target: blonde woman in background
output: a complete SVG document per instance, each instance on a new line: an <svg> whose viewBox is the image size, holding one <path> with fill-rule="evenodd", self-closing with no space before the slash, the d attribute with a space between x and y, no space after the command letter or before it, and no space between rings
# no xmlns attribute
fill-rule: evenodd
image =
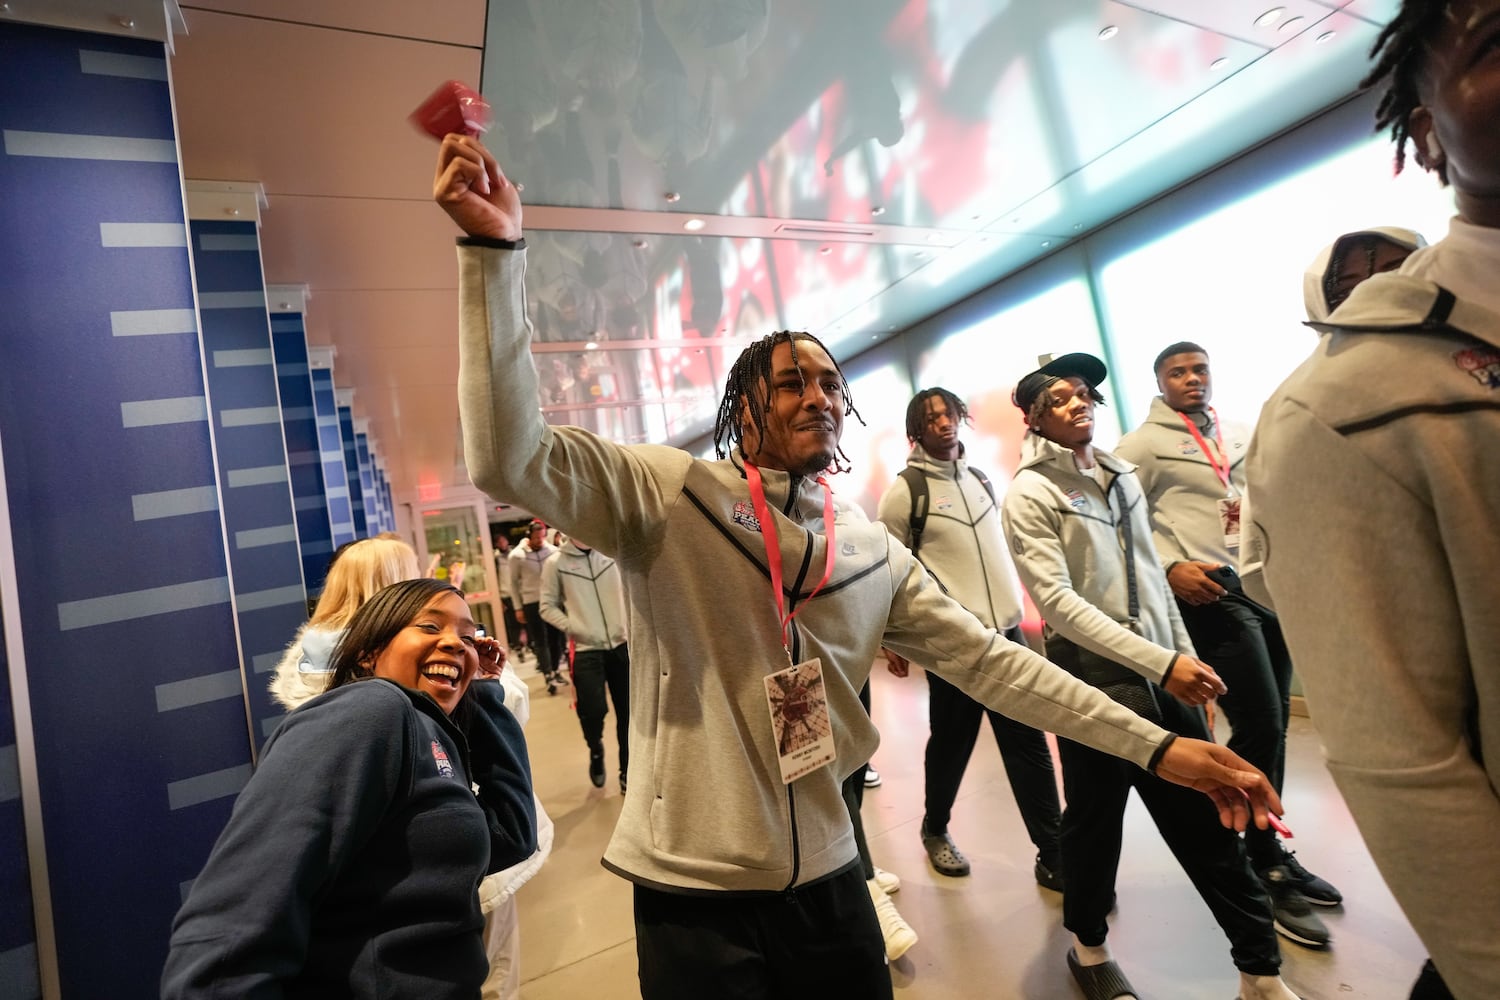
<svg viewBox="0 0 1500 1000"><path fill-rule="evenodd" d="M422 576L415 551L392 533L385 534L348 544L338 552L329 567L323 591L310 621L300 629L276 668L270 689L275 700L289 711L327 689L331 652L356 611L374 594L389 585Z"/></svg>

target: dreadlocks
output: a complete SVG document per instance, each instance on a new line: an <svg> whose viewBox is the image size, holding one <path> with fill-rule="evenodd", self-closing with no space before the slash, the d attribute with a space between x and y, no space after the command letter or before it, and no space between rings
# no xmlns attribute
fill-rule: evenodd
<svg viewBox="0 0 1500 1000"><path fill-rule="evenodd" d="M1370 52L1372 58L1379 57L1375 66L1359 85L1365 90L1386 80L1387 86L1376 111L1375 130L1379 131L1389 126L1395 146L1395 171L1398 175L1404 167L1406 143L1409 137L1408 117L1421 103L1418 85L1428 57L1428 49L1448 12L1449 0L1403 0L1400 11L1381 31ZM1448 183L1446 162L1432 164L1444 186Z"/></svg>
<svg viewBox="0 0 1500 1000"><path fill-rule="evenodd" d="M965 403L949 390L938 386L920 391L910 402L906 411L905 428L907 440L913 443L918 442L927 426L926 407L927 400L937 398L944 402L950 418L955 422L970 423L970 413Z"/></svg>
<svg viewBox="0 0 1500 1000"><path fill-rule="evenodd" d="M1037 394L1031 403L1027 415L1027 424L1033 431L1038 428L1043 418L1051 409L1053 405L1053 399L1049 385ZM1096 406L1106 405L1105 396L1096 388L1085 383L1088 397ZM1052 379L1053 383L1062 379Z"/></svg>
<svg viewBox="0 0 1500 1000"><path fill-rule="evenodd" d="M784 341L790 345L793 365L800 369L796 346L799 341L808 341L825 351L838 372L845 405L845 415L852 415L863 424L863 419L855 408L849 386L838 363L824 345L810 333L799 331L778 331L760 339L744 349L730 370L716 420L714 438L716 458L725 458L732 449L743 444L742 410L746 402L759 439L764 439L766 428L766 407L773 379L772 358L775 347ZM837 445L837 457L833 466L836 472L850 472L849 459Z"/></svg>

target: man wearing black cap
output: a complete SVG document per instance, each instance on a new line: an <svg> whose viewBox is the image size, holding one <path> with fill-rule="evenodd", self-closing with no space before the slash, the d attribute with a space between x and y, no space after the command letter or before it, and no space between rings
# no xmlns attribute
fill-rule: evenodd
<svg viewBox="0 0 1500 1000"><path fill-rule="evenodd" d="M1130 464L1093 447L1095 407L1105 401L1097 388L1107 375L1103 362L1088 354L1068 354L1051 361L1019 381L1014 396L1030 430L1023 443L1021 464L1003 501L1003 519L1021 578L1045 619L1046 656L1125 706L1175 732L1206 740L1208 731L1199 707L1226 691L1214 669L1197 659L1156 556L1145 499ZM1134 775L1108 757L1065 738L1058 739L1067 804L1062 823L1062 863L1066 876L1063 923L1075 938L1067 963L1087 997L1134 996L1106 943L1121 844L1123 816L1129 791L1134 786L1166 841L1231 942L1233 960L1241 975L1241 997L1264 1000L1294 997L1279 977L1280 957L1267 893L1251 870L1242 843L1187 794L1147 774Z"/></svg>

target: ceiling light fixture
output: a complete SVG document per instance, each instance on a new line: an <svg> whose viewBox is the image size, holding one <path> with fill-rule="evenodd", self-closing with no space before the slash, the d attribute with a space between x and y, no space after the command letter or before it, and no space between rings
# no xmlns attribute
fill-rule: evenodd
<svg viewBox="0 0 1500 1000"><path fill-rule="evenodd" d="M1256 27L1267 27L1277 22L1285 12L1285 7L1278 6L1267 10L1257 17L1253 22Z"/></svg>
<svg viewBox="0 0 1500 1000"><path fill-rule="evenodd" d="M642 238L637 238L632 241L632 245L635 249L642 250L648 248L648 241Z"/></svg>
<svg viewBox="0 0 1500 1000"><path fill-rule="evenodd" d="M1209 68L1212 71L1219 71L1223 69L1228 65L1228 61L1227 57L1221 57L1214 60L1210 63Z"/></svg>
<svg viewBox="0 0 1500 1000"><path fill-rule="evenodd" d="M1321 34L1316 39L1316 43L1321 44L1325 43L1333 39L1337 33L1335 30L1328 30Z"/></svg>
<svg viewBox="0 0 1500 1000"><path fill-rule="evenodd" d="M597 342L591 340L585 343L585 350L597 350L599 346Z"/></svg>
<svg viewBox="0 0 1500 1000"><path fill-rule="evenodd" d="M1106 41L1114 37L1118 32L1118 26L1114 25L1107 25L1100 30L1097 36L1099 40Z"/></svg>
<svg viewBox="0 0 1500 1000"><path fill-rule="evenodd" d="M700 218L690 218L683 223L683 228L688 231L693 232L699 231L705 228L706 222Z"/></svg>
<svg viewBox="0 0 1500 1000"><path fill-rule="evenodd" d="M669 203L675 203L679 201L681 197L680 193L676 192L666 192L664 195L664 200Z"/></svg>
<svg viewBox="0 0 1500 1000"><path fill-rule="evenodd" d="M828 246L824 246L819 249L819 253L822 255L828 255L832 253L832 247Z"/></svg>
<svg viewBox="0 0 1500 1000"><path fill-rule="evenodd" d="M1281 23L1277 30L1280 33L1289 33L1294 31L1301 30L1301 26L1306 19L1301 16L1294 16Z"/></svg>
<svg viewBox="0 0 1500 1000"><path fill-rule="evenodd" d="M870 214L875 217L883 215L886 210L882 205L873 205L870 210Z"/></svg>

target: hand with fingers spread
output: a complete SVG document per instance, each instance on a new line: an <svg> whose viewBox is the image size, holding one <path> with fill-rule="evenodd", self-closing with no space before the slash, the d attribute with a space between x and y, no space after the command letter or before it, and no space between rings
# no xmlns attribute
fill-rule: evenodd
<svg viewBox="0 0 1500 1000"><path fill-rule="evenodd" d="M1268 828L1270 815L1282 815L1283 808L1278 795L1264 774L1225 746L1180 736L1173 741L1158 763L1154 773L1165 780L1204 792L1213 800L1222 825L1242 832L1251 821L1260 829Z"/></svg>
<svg viewBox="0 0 1500 1000"><path fill-rule="evenodd" d="M475 644L479 663L477 675L486 678L498 678L503 671L508 655L504 643L493 637L481 637L476 639Z"/></svg>
<svg viewBox="0 0 1500 1000"><path fill-rule="evenodd" d="M433 198L469 236L515 241L522 237L522 207L518 190L506 177L492 155L476 138L455 133L445 136L440 145L433 187Z"/></svg>
<svg viewBox="0 0 1500 1000"><path fill-rule="evenodd" d="M1192 706L1200 706L1228 692L1227 687L1211 666L1196 658L1182 654L1174 661L1162 683L1162 687L1184 704Z"/></svg>

